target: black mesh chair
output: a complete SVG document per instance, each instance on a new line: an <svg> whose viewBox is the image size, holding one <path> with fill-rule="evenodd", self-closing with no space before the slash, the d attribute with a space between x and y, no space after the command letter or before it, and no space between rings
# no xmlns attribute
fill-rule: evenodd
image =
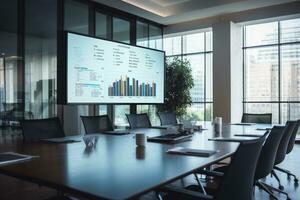
<svg viewBox="0 0 300 200"><path fill-rule="evenodd" d="M81 116L81 119L83 123L85 130L86 134L100 133L104 131L113 131L113 127L110 119L108 115L102 115L98 116Z"/></svg>
<svg viewBox="0 0 300 200"><path fill-rule="evenodd" d="M281 141L277 152L275 161L274 165L274 169L276 169L276 165L277 165L283 162L286 156L287 151L290 139L292 135L297 124L297 122L295 121L287 121L285 131L284 129L284 134ZM275 171L276 170L272 170L272 176L273 174L279 184L279 189L283 190L284 189L283 184L282 186L279 178Z"/></svg>
<svg viewBox="0 0 300 200"><path fill-rule="evenodd" d="M41 139L45 139L61 137L65 137L65 134L61 125L60 121L58 117L54 117L54 118L41 119L29 120L22 120L21 123L22 130L23 136L23 141L26 142L36 142L40 140Z"/></svg>
<svg viewBox="0 0 300 200"><path fill-rule="evenodd" d="M255 172L262 145L265 140L265 136L260 138L252 140L241 142L236 152L232 157L232 160L230 164L226 173L213 173L217 176L222 177L220 185L215 195L206 195L202 193L196 192L200 190L198 185L194 185L183 188L171 186L168 186L162 189L163 192L167 192L167 199L178 200L187 199L195 199L199 200L202 199L233 200L252 199L253 195L253 184Z"/></svg>
<svg viewBox="0 0 300 200"><path fill-rule="evenodd" d="M261 114L244 113L243 114L241 122L244 123L256 123L267 124L271 124L272 122L272 115L271 113Z"/></svg>
<svg viewBox="0 0 300 200"><path fill-rule="evenodd" d="M292 134L289 141L286 154L288 154L293 150L295 142L296 136L299 130L300 124L300 120L298 120L295 126ZM293 178L294 176L294 182L297 183L298 183L299 180L298 179L295 174L294 175L291 171L278 167L279 166L274 166L274 169L282 172L287 174L289 180L291 175Z"/></svg>
<svg viewBox="0 0 300 200"><path fill-rule="evenodd" d="M267 139L262 148L259 158L256 170L255 177L255 182L254 180L255 185L262 189L275 199L277 199L277 198L272 191L276 191L285 194L289 200L289 198L288 194L277 189L259 180L265 178L270 174L271 174L273 169L278 149L281 142L286 132L287 126L283 127L284 126L274 126L271 131Z"/></svg>
<svg viewBox="0 0 300 200"><path fill-rule="evenodd" d="M157 113L161 123L161 125L174 125L178 124L177 121L177 119L175 113L171 112L159 112Z"/></svg>
<svg viewBox="0 0 300 200"><path fill-rule="evenodd" d="M285 194L289 200L288 194L277 189L272 187L269 185L259 180L265 178L272 173L276 157L277 151L282 140L284 133L285 135L286 126L274 126L268 136L264 144L260 153L255 173L254 184L266 192L272 197L277 200L277 198L272 191L276 191ZM226 173L228 166L223 166L215 169L214 168L213 174L216 170L217 173ZM202 173L200 174L208 175L212 175L212 172L203 170L198 172Z"/></svg>
<svg viewBox="0 0 300 200"><path fill-rule="evenodd" d="M145 113L141 113L143 114L126 114L127 119L129 123L131 129L138 128L150 128L152 126L149 118L147 114Z"/></svg>

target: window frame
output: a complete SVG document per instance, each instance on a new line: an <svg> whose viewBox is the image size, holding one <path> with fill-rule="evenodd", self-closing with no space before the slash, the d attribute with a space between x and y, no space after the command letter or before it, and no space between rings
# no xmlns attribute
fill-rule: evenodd
<svg viewBox="0 0 300 200"><path fill-rule="evenodd" d="M213 55L213 49L211 46L211 50L207 50L207 40L206 42L207 37L207 33L211 32L213 34L211 29L207 29L205 30L199 30L198 32L177 34L175 35L171 35L170 37L166 37L166 35L163 39L175 37L180 37L180 53L178 54L170 55L166 55L166 59L174 57L177 57L181 59L181 61L184 57L188 56L199 55L203 55L204 57L204 72L203 70L204 76L204 81L203 79L204 85L204 92L203 101L193 101L191 105L191 106L196 105L198 104L203 105L204 111L204 121L208 121L207 105L211 105L213 110L213 100L209 101L208 100L206 92L207 88L207 76L206 78L207 72L207 55L211 54L212 57ZM184 51L184 46L183 48L184 40L184 36L191 34L196 34L198 33L204 33L204 51L188 53L183 53ZM213 67L213 63L212 66L210 67Z"/></svg>
<svg viewBox="0 0 300 200"><path fill-rule="evenodd" d="M281 28L281 23L287 20L278 20L277 23L278 28L277 37L277 43L258 45L246 46L246 33L247 33L246 29L247 25L243 26L242 36L243 38L242 52L243 60L243 64L242 62L243 68L243 102L242 100L243 106L243 113L247 112L246 111L247 104L278 104L278 122L279 124L283 123L282 120L282 104L288 104L286 105L300 103L300 101L290 101L282 100L282 90L281 92L282 84L282 66L283 66L281 54L282 52L282 46L295 45L300 44L300 41L288 42L282 42L281 33L282 29ZM247 100L246 97L247 86L246 81L247 66L246 61L246 50L249 49L254 49L263 48L266 47L273 47L277 48L277 53L278 61L277 59L278 71L278 83L277 87L278 93L278 100L267 101L253 100ZM289 121L289 116L288 119Z"/></svg>

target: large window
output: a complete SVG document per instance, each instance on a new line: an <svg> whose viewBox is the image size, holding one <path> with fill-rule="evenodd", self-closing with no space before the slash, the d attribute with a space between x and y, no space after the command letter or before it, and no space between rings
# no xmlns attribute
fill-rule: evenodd
<svg viewBox="0 0 300 200"><path fill-rule="evenodd" d="M210 121L212 118L213 107L212 86L212 58L213 54L212 49L212 31L202 31L194 33L177 35L175 36L165 36L164 41L164 49L166 52L167 59L171 59L176 56L180 57L181 59L185 59L189 60L191 65L193 74L194 82L194 86L191 90L192 101L193 101L192 105L188 109L188 114L184 117L191 120Z"/></svg>
<svg viewBox="0 0 300 200"><path fill-rule="evenodd" d="M25 110L30 112L31 117L36 118L45 118L57 116L56 99L56 93L57 87L56 83L57 67L57 42L57 6L56 1L48 0L44 0L43 2L31 0L27 0L25 6L25 50L24 54L25 60ZM28 115L28 112L24 113Z"/></svg>
<svg viewBox="0 0 300 200"><path fill-rule="evenodd" d="M18 34L18 4L17 0L4 0L0 7L0 114L1 120L12 119L18 119L23 118L25 114L30 112L24 112L24 108L23 87L23 66L22 64L23 58L19 51L20 47L17 42L20 37ZM9 116L8 113L12 113Z"/></svg>
<svg viewBox="0 0 300 200"><path fill-rule="evenodd" d="M272 113L273 119L273 123L284 123L288 120L300 119L300 18L288 20L244 26L244 43L243 47L244 59L244 112L251 113Z"/></svg>

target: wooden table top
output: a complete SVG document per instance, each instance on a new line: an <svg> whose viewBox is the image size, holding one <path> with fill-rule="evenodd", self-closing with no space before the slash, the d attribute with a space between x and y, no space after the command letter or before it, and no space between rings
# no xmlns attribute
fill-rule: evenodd
<svg viewBox="0 0 300 200"><path fill-rule="evenodd" d="M219 135L214 132L210 123L204 123L202 127L208 129L201 132L195 132L191 140L173 145L147 142L145 148L136 147L135 142L134 134L118 136L97 134L98 140L96 148L91 150L87 150L83 142L64 144L49 144L45 143L4 145L0 147L0 152L13 151L19 153L40 156L30 161L7 166L0 167L0 173L16 177L25 180L68 192L77 194L92 199L127 199L136 197L162 185L166 184L185 176L200 168L207 166L233 154L236 150L238 143L208 141L208 139ZM188 147L211 150L217 150L219 152L208 158L167 154L166 150L178 146ZM222 137L230 137L236 134L261 134L265 131L260 130L256 130L256 126L225 125L222 132ZM166 130L160 129L137 129L132 131L133 133L140 132L146 133L147 136L156 136L166 133Z"/></svg>

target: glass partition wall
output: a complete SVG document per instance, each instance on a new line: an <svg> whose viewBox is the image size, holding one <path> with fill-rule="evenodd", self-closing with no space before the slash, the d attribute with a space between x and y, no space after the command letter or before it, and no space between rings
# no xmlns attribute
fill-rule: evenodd
<svg viewBox="0 0 300 200"><path fill-rule="evenodd" d="M135 112L136 105L73 105L63 106L57 105L57 71L63 63L63 51L60 45L63 43L62 37L64 31L70 31L127 43L137 45L137 21L142 20L150 29L148 39L151 48L162 48L162 25L141 18L106 6L92 1L72 0L44 0L40 2L36 2L33 0L4 0L0 9L0 111L0 124L8 118L7 111L13 111L14 119L33 118L37 119L63 115L64 110L70 111L71 107L77 107L76 115L87 115L92 107L96 114L109 114L117 124L123 125L127 123L124 113ZM64 117L62 117L64 123L68 123Z"/></svg>
<svg viewBox="0 0 300 200"><path fill-rule="evenodd" d="M284 123L288 120L300 119L300 18L287 20L271 22L267 23L244 26L244 44L243 48L244 60L244 112L251 113L272 113L273 119L273 123Z"/></svg>
<svg viewBox="0 0 300 200"><path fill-rule="evenodd" d="M22 38L19 28L18 24L20 17L20 5L17 0L5 0L1 2L0 11L0 127L8 125L12 121L23 119L25 114L24 101L24 68L23 63L24 59L21 51L22 45L18 43Z"/></svg>

